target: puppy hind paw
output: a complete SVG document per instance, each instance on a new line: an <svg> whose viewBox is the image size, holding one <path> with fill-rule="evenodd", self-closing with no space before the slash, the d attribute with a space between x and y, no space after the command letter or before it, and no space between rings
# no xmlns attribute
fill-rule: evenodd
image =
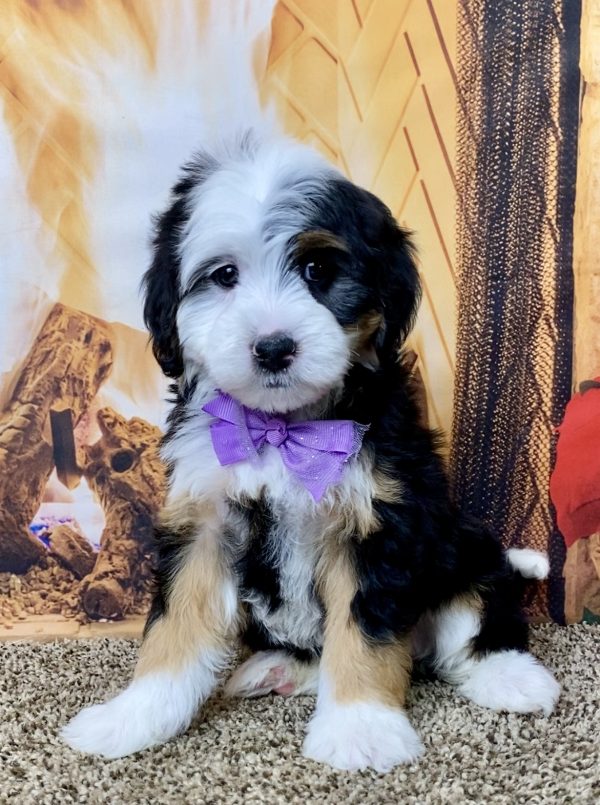
<svg viewBox="0 0 600 805"><path fill-rule="evenodd" d="M364 702L347 705L332 705L317 711L309 724L303 750L305 757L342 770L354 771L372 768L377 772L384 773L401 763L411 763L421 756L424 750L422 743L405 714L399 709Z"/></svg>
<svg viewBox="0 0 600 805"><path fill-rule="evenodd" d="M229 697L250 698L262 696L274 693L286 696L316 692L318 681L316 665L301 663L284 651L266 651L257 653L235 670L224 689L225 695Z"/></svg>
<svg viewBox="0 0 600 805"><path fill-rule="evenodd" d="M468 677L458 688L461 693L479 705L498 711L525 713L541 712L548 716L554 709L560 694L560 686L552 674L530 654L513 650L492 653L476 662Z"/></svg>

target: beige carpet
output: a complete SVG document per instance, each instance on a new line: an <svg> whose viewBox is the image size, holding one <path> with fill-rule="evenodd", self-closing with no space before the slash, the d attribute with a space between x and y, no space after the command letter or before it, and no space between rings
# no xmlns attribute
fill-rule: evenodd
<svg viewBox="0 0 600 805"><path fill-rule="evenodd" d="M419 763L398 769L388 775L340 773L301 758L300 751L304 725L314 704L311 699L268 698L237 703L215 699L187 734L162 747L117 761L104 761L77 754L64 746L57 737L58 728L83 705L99 701L122 688L134 665L136 650L134 642L108 639L47 643L0 643L0 802L21 805L53 803L228 803L419 803L507 803L571 803L578 805L600 801L600 760L598 746L600 734L600 627L585 626L562 628L545 626L534 629L533 649L554 671L565 688L557 712L550 718L490 713L459 698L448 686L432 682L415 683L410 700L410 716L424 739L427 754Z"/></svg>

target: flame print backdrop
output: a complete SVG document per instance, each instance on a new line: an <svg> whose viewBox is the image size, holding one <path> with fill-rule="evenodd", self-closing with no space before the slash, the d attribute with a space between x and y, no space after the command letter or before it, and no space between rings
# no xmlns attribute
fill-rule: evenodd
<svg viewBox="0 0 600 805"><path fill-rule="evenodd" d="M455 237L468 187L463 140L457 159L456 108L465 101L464 80L470 69L456 40L475 31L478 3L454 0L269 0L105 0L4 0L0 9L0 162L3 211L0 239L2 314L0 366L0 630L3 635L88 634L103 630L138 633L147 601L150 524L164 493L164 475L156 452L164 415L165 386L149 350L141 318L139 283L147 264L150 215L161 208L180 163L201 143L204 133L253 115L257 96L272 107L286 130L318 148L352 179L380 195L402 223L415 231L426 293L411 344L426 391L429 423L452 432L454 382L465 383L465 349L457 346L457 288L464 279ZM532 518L532 533L502 533L506 541L548 545L552 517ZM562 3L526 1L556 20ZM474 77L483 61L476 47L469 51ZM539 467L538 488L546 489L549 464ZM556 326L570 340L570 320ZM572 277L569 256L558 269ZM557 272L553 257L542 270ZM456 376L456 355L462 355L462 370ZM547 495L535 504L548 511ZM492 514L503 529L498 505ZM549 615L542 601L537 614Z"/></svg>

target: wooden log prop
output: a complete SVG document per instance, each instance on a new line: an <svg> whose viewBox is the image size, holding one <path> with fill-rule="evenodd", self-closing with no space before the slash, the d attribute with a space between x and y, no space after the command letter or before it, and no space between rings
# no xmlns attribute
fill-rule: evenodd
<svg viewBox="0 0 600 805"><path fill-rule="evenodd" d="M60 563L64 567L72 573L77 579L81 579L92 571L95 563L95 552L86 538L66 525L60 525L53 529L50 536L50 552Z"/></svg>
<svg viewBox="0 0 600 805"><path fill-rule="evenodd" d="M567 556L563 572L565 579L565 615L567 623L577 623L585 619L597 619L600 615L600 534L592 534L589 538L581 538L567 549Z"/></svg>
<svg viewBox="0 0 600 805"><path fill-rule="evenodd" d="M76 426L113 366L108 326L99 320L81 312L56 303L41 329L24 363L22 371L7 406L0 414L0 571L22 573L32 564L45 558L45 548L29 531L28 526L40 506L47 483L54 466L53 448L51 442L50 411L70 411L72 423Z"/></svg>
<svg viewBox="0 0 600 805"><path fill-rule="evenodd" d="M158 428L139 418L125 419L110 408L102 408L97 416L102 438L93 445L83 448L87 457L84 474L90 487L96 494L105 513L106 520L94 569L82 582L82 602L85 612L92 618L119 619L132 610L146 590L151 571L152 529L153 521L164 500L166 485L165 469L158 455L161 432Z"/></svg>

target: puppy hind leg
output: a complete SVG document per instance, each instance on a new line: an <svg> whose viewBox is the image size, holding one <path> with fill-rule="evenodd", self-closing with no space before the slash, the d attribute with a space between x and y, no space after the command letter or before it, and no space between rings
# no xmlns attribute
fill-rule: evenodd
<svg viewBox="0 0 600 805"><path fill-rule="evenodd" d="M273 650L271 651L261 651L256 653L235 670L225 687L225 694L230 697L238 697L251 698L276 693L284 696L317 694L319 660L306 661L300 660L283 650Z"/></svg>
<svg viewBox="0 0 600 805"><path fill-rule="evenodd" d="M149 619L133 681L123 692L105 703L84 709L63 728L62 736L69 745L78 750L111 758L123 756L165 741L187 728L199 706L212 692L219 672L227 660L228 644L234 633L238 608L236 587L226 568L219 544L219 531L216 523L205 522L199 530L179 542L177 533L167 535L175 543L168 578L159 590L154 613Z"/></svg>
<svg viewBox="0 0 600 805"><path fill-rule="evenodd" d="M552 713L560 692L560 687L550 672L526 650L526 628L515 610L503 610L493 598L484 604L478 595L459 597L433 614L430 622L432 629L433 661L436 672L443 679L455 685L460 693L481 706L499 711Z"/></svg>

